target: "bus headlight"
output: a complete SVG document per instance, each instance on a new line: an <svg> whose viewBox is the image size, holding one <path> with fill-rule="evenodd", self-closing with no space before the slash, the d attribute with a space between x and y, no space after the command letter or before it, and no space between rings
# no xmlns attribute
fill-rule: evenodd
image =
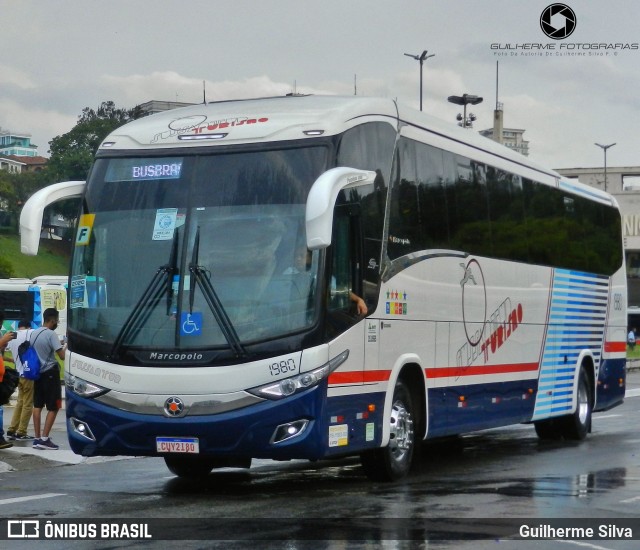
<svg viewBox="0 0 640 550"><path fill-rule="evenodd" d="M346 361L349 355L349 350L346 350L321 367L313 370L293 377L287 378L265 385L246 390L250 393L259 397L275 400L284 398L306 390L315 386L328 377L330 373L337 369L340 365Z"/></svg>
<svg viewBox="0 0 640 550"><path fill-rule="evenodd" d="M92 383L78 377L65 373L65 384L66 388L82 397L93 398L108 392L108 389Z"/></svg>

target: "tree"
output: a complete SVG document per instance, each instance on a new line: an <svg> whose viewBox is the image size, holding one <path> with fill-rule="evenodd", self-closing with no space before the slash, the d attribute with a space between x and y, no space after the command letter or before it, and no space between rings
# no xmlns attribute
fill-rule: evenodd
<svg viewBox="0 0 640 550"><path fill-rule="evenodd" d="M75 126L67 133L56 137L49 143L51 156L47 168L51 181L80 180L85 180L96 152L99 146L107 135L120 126L140 116L140 111L138 107L131 109L117 109L113 101L105 101L95 110L88 107L84 108Z"/></svg>
<svg viewBox="0 0 640 550"><path fill-rule="evenodd" d="M44 172L9 173L0 169L0 210L5 211L9 221L7 225L11 226L16 233L18 230L18 224L21 210L25 202L34 192L43 187L48 183Z"/></svg>
<svg viewBox="0 0 640 550"><path fill-rule="evenodd" d="M117 109L113 101L105 101L95 110L88 107L84 108L75 126L67 133L56 137L49 143L51 156L45 170L35 173L29 172L14 174L0 170L0 211L6 212L5 217L9 220L9 224L17 232L21 209L28 198L36 191L45 186L56 182L70 180L85 180L98 147L108 134L123 124L141 116L141 111L139 107L131 109ZM46 209L60 214L68 220L72 220L76 214L78 206L76 199L55 203Z"/></svg>
<svg viewBox="0 0 640 550"><path fill-rule="evenodd" d="M15 272L13 267L11 263L6 258L0 257L0 278L10 278L15 276Z"/></svg>

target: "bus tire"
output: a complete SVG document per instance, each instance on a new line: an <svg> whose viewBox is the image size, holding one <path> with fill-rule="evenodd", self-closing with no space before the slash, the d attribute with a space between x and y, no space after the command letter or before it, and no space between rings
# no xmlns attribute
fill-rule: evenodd
<svg viewBox="0 0 640 550"><path fill-rule="evenodd" d="M213 460L208 458L189 456L168 455L164 457L166 465L171 472L180 478L191 479L198 479L206 477L210 474L214 466Z"/></svg>
<svg viewBox="0 0 640 550"><path fill-rule="evenodd" d="M535 422L534 425L537 436L542 440L557 440L562 439L561 428L556 418L549 419Z"/></svg>
<svg viewBox="0 0 640 550"><path fill-rule="evenodd" d="M390 419L390 437L388 446L366 452L361 454L361 462L367 476L374 481L394 481L405 477L410 471L415 450L414 415L413 399L411 393L403 381L398 380L394 389L393 402Z"/></svg>
<svg viewBox="0 0 640 550"><path fill-rule="evenodd" d="M584 368L581 368L578 380L576 409L574 413L565 417L558 419L562 435L565 439L572 440L584 440L591 428L592 410L592 403L589 380Z"/></svg>

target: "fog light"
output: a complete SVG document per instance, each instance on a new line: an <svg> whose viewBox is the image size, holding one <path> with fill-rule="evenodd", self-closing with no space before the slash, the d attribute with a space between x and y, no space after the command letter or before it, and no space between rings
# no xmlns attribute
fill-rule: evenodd
<svg viewBox="0 0 640 550"><path fill-rule="evenodd" d="M309 423L309 420L304 419L280 425L276 428L270 442L272 444L276 444L300 436L306 429Z"/></svg>
<svg viewBox="0 0 640 550"><path fill-rule="evenodd" d="M69 419L69 423L72 430L79 435L87 439L92 441L96 441L96 439L89 427L89 425L73 417Z"/></svg>

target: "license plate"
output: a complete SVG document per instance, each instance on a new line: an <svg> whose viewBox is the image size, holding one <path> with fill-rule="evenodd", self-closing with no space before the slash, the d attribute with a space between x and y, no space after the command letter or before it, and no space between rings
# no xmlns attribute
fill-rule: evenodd
<svg viewBox="0 0 640 550"><path fill-rule="evenodd" d="M157 452L162 453L172 453L195 454L199 454L199 442L198 438L163 437L156 437Z"/></svg>

